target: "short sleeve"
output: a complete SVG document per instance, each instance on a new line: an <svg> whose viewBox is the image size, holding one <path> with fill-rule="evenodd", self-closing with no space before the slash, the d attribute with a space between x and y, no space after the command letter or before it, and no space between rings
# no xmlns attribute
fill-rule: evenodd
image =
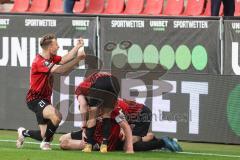
<svg viewBox="0 0 240 160"><path fill-rule="evenodd" d="M123 114L122 109L121 109L117 107L117 108L114 109L111 114L111 118L112 118L118 123L119 123L126 119L125 115Z"/></svg>
<svg viewBox="0 0 240 160"><path fill-rule="evenodd" d="M54 65L59 63L61 61L62 57L60 56L53 56L51 60L49 61L50 60L43 59L40 61L38 63L37 67L37 71L43 73L48 73Z"/></svg>
<svg viewBox="0 0 240 160"><path fill-rule="evenodd" d="M85 96L87 96L90 86L91 88L91 83L87 82L82 82L77 88L75 91L75 94L78 96L81 94Z"/></svg>
<svg viewBox="0 0 240 160"><path fill-rule="evenodd" d="M54 56L52 60L53 63L55 64L59 64L61 62L62 58L61 56Z"/></svg>

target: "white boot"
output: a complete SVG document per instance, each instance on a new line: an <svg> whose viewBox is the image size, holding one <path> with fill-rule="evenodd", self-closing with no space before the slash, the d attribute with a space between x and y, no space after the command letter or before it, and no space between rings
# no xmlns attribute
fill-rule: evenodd
<svg viewBox="0 0 240 160"><path fill-rule="evenodd" d="M50 142L48 142L42 141L40 145L40 148L43 150L52 150L51 147Z"/></svg>
<svg viewBox="0 0 240 160"><path fill-rule="evenodd" d="M25 138L22 133L25 129L26 130L25 128L21 127L19 127L18 130L18 138L16 143L16 147L18 148L22 148L24 143Z"/></svg>

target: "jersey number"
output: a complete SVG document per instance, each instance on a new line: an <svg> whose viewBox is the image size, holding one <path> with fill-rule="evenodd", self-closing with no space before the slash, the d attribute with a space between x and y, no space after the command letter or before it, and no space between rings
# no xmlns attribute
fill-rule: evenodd
<svg viewBox="0 0 240 160"><path fill-rule="evenodd" d="M41 108L44 107L46 103L45 102L41 100L39 103L38 103Z"/></svg>

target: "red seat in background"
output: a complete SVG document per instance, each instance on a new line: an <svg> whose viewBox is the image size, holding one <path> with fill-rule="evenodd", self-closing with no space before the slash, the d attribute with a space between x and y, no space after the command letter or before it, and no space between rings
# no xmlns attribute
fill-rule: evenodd
<svg viewBox="0 0 240 160"><path fill-rule="evenodd" d="M105 9L104 13L109 14L121 14L123 12L125 4L125 0L108 0L107 3L106 9Z"/></svg>
<svg viewBox="0 0 240 160"><path fill-rule="evenodd" d="M49 6L47 10L47 12L52 13L64 13L63 6L63 0L51 0Z"/></svg>
<svg viewBox="0 0 240 160"><path fill-rule="evenodd" d="M144 0L128 0L126 3L126 7L123 13L126 14L141 14L144 8Z"/></svg>
<svg viewBox="0 0 240 160"><path fill-rule="evenodd" d="M240 0L235 0L235 11L234 15L236 16L240 16Z"/></svg>
<svg viewBox="0 0 240 160"><path fill-rule="evenodd" d="M187 3L187 5L185 11L183 15L190 16L199 16L203 14L204 10L204 8L205 0L188 0Z"/></svg>
<svg viewBox="0 0 240 160"><path fill-rule="evenodd" d="M163 14L165 15L178 16L182 14L184 10L184 0L167 0L166 8L165 6L164 12Z"/></svg>
<svg viewBox="0 0 240 160"><path fill-rule="evenodd" d="M31 6L30 7L28 11L28 12L39 13L45 13L47 11L48 7L48 0L32 0Z"/></svg>
<svg viewBox="0 0 240 160"><path fill-rule="evenodd" d="M85 11L86 7L86 0L79 0L81 1L76 1L74 5L73 12L76 13L83 13Z"/></svg>
<svg viewBox="0 0 240 160"><path fill-rule="evenodd" d="M145 8L143 12L143 14L152 15L158 15L162 14L163 10L163 8L164 0L147 0Z"/></svg>
<svg viewBox="0 0 240 160"><path fill-rule="evenodd" d="M13 9L12 7L11 12L25 12L29 9L30 5L30 1L28 0L14 0Z"/></svg>
<svg viewBox="0 0 240 160"><path fill-rule="evenodd" d="M89 6L87 8L84 12L85 13L96 14L103 13L105 4L104 0L90 0L89 2Z"/></svg>

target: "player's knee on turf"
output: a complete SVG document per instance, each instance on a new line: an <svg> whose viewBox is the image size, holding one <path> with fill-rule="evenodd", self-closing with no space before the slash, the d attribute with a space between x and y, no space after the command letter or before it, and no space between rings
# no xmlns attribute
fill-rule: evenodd
<svg viewBox="0 0 240 160"><path fill-rule="evenodd" d="M60 148L64 150L70 149L69 148L68 143L69 145L69 140L65 139L66 140L62 140L60 143Z"/></svg>
<svg viewBox="0 0 240 160"><path fill-rule="evenodd" d="M63 134L59 139L59 143L61 144L65 138Z"/></svg>
<svg viewBox="0 0 240 160"><path fill-rule="evenodd" d="M59 143L64 142L62 141L66 140L70 139L71 136L69 132L68 134L66 134L62 135L59 139Z"/></svg>

